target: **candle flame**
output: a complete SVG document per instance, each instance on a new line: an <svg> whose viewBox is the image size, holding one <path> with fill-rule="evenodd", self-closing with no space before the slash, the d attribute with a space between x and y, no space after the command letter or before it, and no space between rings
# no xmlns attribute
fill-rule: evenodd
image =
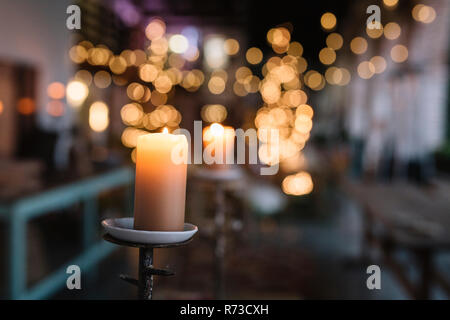
<svg viewBox="0 0 450 320"><path fill-rule="evenodd" d="M213 136L219 136L224 134L224 128L221 124L217 123L213 123L210 127L210 130Z"/></svg>
<svg viewBox="0 0 450 320"><path fill-rule="evenodd" d="M165 134L169 133L169 131L167 127L164 127L162 133L166 133Z"/></svg>

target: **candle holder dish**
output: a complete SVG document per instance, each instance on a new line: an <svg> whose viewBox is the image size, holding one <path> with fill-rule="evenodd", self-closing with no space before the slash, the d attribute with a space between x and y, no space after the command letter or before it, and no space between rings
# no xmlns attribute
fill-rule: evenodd
<svg viewBox="0 0 450 320"><path fill-rule="evenodd" d="M166 244L183 242L192 237L198 230L197 226L185 222L183 231L156 231L136 230L133 228L134 224L134 217L129 217L127 218L122 218L106 219L102 221L102 225L109 234L116 238L124 241L148 244Z"/></svg>
<svg viewBox="0 0 450 320"><path fill-rule="evenodd" d="M125 281L138 287L138 298L142 300L151 300L153 295L153 275L164 276L171 276L175 274L173 271L162 269L153 268L153 248L170 248L183 246L192 241L193 235L197 232L198 228L191 224L185 223L185 231L177 232L165 232L133 230L133 218L122 218L120 219L107 219L101 222L107 233L102 236L104 240L118 245L139 248L138 280L127 275L121 274L120 278ZM139 233L125 232L120 229L132 230ZM140 239L145 242L134 241L129 239Z"/></svg>

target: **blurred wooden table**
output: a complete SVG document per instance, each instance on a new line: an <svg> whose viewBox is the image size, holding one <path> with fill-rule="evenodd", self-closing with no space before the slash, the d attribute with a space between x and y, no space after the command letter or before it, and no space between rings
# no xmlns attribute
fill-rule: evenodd
<svg viewBox="0 0 450 320"><path fill-rule="evenodd" d="M439 284L450 296L450 284L442 275L435 270L433 261L436 253L450 250L450 181L439 180L431 187L422 187L406 183L367 183L357 182L346 180L342 185L344 190L361 205L364 213L364 227L363 254L367 253L370 247L376 245L382 249L383 260L394 272L402 284L412 297L419 299L429 299L432 284ZM415 283L408 278L404 268L393 256L394 250L402 248L411 252L416 258L415 263L420 273L419 281Z"/></svg>

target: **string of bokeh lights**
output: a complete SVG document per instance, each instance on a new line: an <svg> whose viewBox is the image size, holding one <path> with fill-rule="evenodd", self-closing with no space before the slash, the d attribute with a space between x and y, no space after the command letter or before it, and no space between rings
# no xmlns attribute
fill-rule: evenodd
<svg viewBox="0 0 450 320"><path fill-rule="evenodd" d="M248 66L240 66L232 76L225 68L227 59L237 55L243 50L236 39L225 39L219 35L205 38L203 49L204 58L210 70L206 73L200 69L190 68L200 57L198 42L199 35L195 28L188 27L178 34L166 34L166 23L160 18L153 18L144 29L149 44L146 50L124 50L117 56L106 46L101 44L94 46L91 42L84 40L69 49L69 58L80 66L85 63L101 69L93 73L84 69L78 70L68 83L55 82L48 84L47 93L50 100L46 107L48 114L54 117L61 117L65 110L64 99L75 109L82 108L91 90L91 85L103 90L111 85L126 86L126 92L130 101L120 109L121 119L126 126L121 137L123 145L132 150L131 156L134 161L137 136L167 127L171 130L178 128L183 115L173 106L168 103L178 85L188 92L195 92L205 85L212 95L224 94L228 82L232 82L232 92L240 98L251 94L260 94L263 104L256 112L254 122L261 144L258 150L260 161L270 165L279 162L283 171L289 173L282 182L282 189L288 195L302 195L310 193L313 188L312 177L305 170L307 163L302 151L309 138L313 123L314 110L308 103L308 90L321 91L326 85L347 86L352 78L350 69L338 65L338 51L344 47L345 40L341 34L335 32L338 22L334 13L326 12L320 17L320 26L328 34L325 41L326 46L319 51L318 59L326 68L324 73L308 68L308 63L303 54L302 43L291 40L291 32L287 27L281 26L270 29L267 33L267 41L273 52L265 57L261 48L251 47L245 51L245 61L252 66L260 66L260 73L255 75ZM365 28L365 34L355 37L349 41L349 50L360 57L368 52L370 42L383 37L394 44L390 48L390 60L395 63L404 63L408 58L409 53L406 45L398 42L402 33L402 27L396 22L392 21L373 29ZM96 132L103 132L109 127L109 107L104 101L95 101L89 105L89 127ZM366 80L384 72L388 65L387 57L377 55L358 63L354 74ZM219 104L209 104L202 107L201 115L203 120L210 123L223 122L227 116L227 108ZM416 4L410 14L415 21L425 24L433 22L436 17L436 10L429 5ZM28 96L18 100L17 109L22 115L31 115L35 110L35 101ZM135 68L139 80L128 83L128 77L123 76L129 68ZM279 129L279 141L262 134L263 129ZM395 10L399 0L382 0L386 9ZM144 112L146 102L156 107L150 112ZM0 100L0 115L4 108Z"/></svg>

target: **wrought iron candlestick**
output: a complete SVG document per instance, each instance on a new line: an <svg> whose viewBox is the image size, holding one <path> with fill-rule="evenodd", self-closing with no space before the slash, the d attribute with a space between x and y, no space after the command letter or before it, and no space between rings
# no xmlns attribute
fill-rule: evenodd
<svg viewBox="0 0 450 320"><path fill-rule="evenodd" d="M214 260L215 262L215 299L225 299L225 258L227 237L226 236L226 201L225 196L227 190L232 190L236 189L236 183L240 184L244 178L244 174L240 168L234 166L229 168L219 170L200 168L195 171L194 176L197 180L211 184L214 189L214 205L215 209L214 214L215 236Z"/></svg>
<svg viewBox="0 0 450 320"><path fill-rule="evenodd" d="M121 279L138 287L138 298L142 300L151 300L153 295L153 275L164 276L170 276L175 274L174 272L167 270L154 268L153 249L156 248L169 248L183 246L193 240L191 238L183 242L166 244L147 244L125 241L115 238L108 234L104 234L103 239L118 245L139 248L139 256L138 279L135 279L127 275L120 274Z"/></svg>

